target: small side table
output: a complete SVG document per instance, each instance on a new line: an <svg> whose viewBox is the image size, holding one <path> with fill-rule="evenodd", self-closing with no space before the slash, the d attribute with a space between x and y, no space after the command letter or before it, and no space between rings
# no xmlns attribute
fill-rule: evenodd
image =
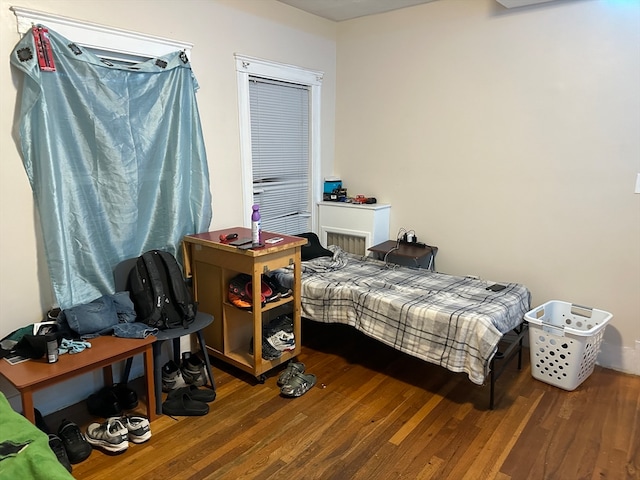
<svg viewBox="0 0 640 480"><path fill-rule="evenodd" d="M65 354L60 356L58 362L50 364L45 359L28 361L13 365L0 359L0 375L4 376L21 394L23 411L25 417L35 424L35 415L33 399L33 392L96 369L102 368L104 381L107 386L113 384L112 364L121 361L138 354L143 354L146 380L147 412L149 421L153 421L157 417L154 409L155 399L152 346L156 339L155 335L141 339L133 339L110 336L101 336L91 340L92 347L88 348L77 354Z"/></svg>
<svg viewBox="0 0 640 480"><path fill-rule="evenodd" d="M406 243L400 243L393 240L389 240L371 247L368 250L372 252L377 259L389 261L396 264L421 268L426 268L432 271L435 271L435 258L438 251L438 247L432 246L418 246Z"/></svg>

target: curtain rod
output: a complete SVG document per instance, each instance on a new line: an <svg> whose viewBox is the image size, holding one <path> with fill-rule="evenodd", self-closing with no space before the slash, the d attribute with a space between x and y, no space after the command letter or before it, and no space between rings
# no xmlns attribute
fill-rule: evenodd
<svg viewBox="0 0 640 480"><path fill-rule="evenodd" d="M17 30L19 34L24 35L36 24L41 24L47 26L69 39L91 48L108 48L118 52L136 56L160 56L178 50L186 51L190 59L190 52L193 47L192 43L165 38L117 28L30 9L17 6L9 7L17 17ZM132 51L131 46L139 48Z"/></svg>

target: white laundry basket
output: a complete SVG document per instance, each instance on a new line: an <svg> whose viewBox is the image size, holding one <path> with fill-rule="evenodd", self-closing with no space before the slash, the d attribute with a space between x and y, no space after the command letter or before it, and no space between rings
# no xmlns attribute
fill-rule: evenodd
<svg viewBox="0 0 640 480"><path fill-rule="evenodd" d="M529 324L530 355L532 376L536 379L569 391L576 389L593 371L606 325L613 315L605 311L576 305L567 302L552 300L528 312L525 317Z"/></svg>

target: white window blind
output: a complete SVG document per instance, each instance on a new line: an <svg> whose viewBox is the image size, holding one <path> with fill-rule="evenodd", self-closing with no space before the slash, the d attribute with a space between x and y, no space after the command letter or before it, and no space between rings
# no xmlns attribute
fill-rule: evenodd
<svg viewBox="0 0 640 480"><path fill-rule="evenodd" d="M250 76L249 84L253 186L253 201L260 206L263 230L288 234L295 234L310 231L311 210L309 132L309 86Z"/></svg>
<svg viewBox="0 0 640 480"><path fill-rule="evenodd" d="M294 234L315 230L317 221L314 205L322 199L320 179L320 153L321 135L320 126L321 96L323 72L286 64L235 54L237 79L240 128L244 227L251 226L251 204L261 204L263 230ZM306 160L306 166L289 160L297 156L301 163ZM304 183L307 193L303 198Z"/></svg>

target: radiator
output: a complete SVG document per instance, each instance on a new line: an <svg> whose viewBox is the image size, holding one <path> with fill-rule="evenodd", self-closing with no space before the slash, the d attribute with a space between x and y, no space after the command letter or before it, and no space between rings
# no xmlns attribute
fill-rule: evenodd
<svg viewBox="0 0 640 480"><path fill-rule="evenodd" d="M365 237L347 233L327 232L327 238L326 245L336 245L346 252L358 255L366 255L367 252L366 247L366 239Z"/></svg>

